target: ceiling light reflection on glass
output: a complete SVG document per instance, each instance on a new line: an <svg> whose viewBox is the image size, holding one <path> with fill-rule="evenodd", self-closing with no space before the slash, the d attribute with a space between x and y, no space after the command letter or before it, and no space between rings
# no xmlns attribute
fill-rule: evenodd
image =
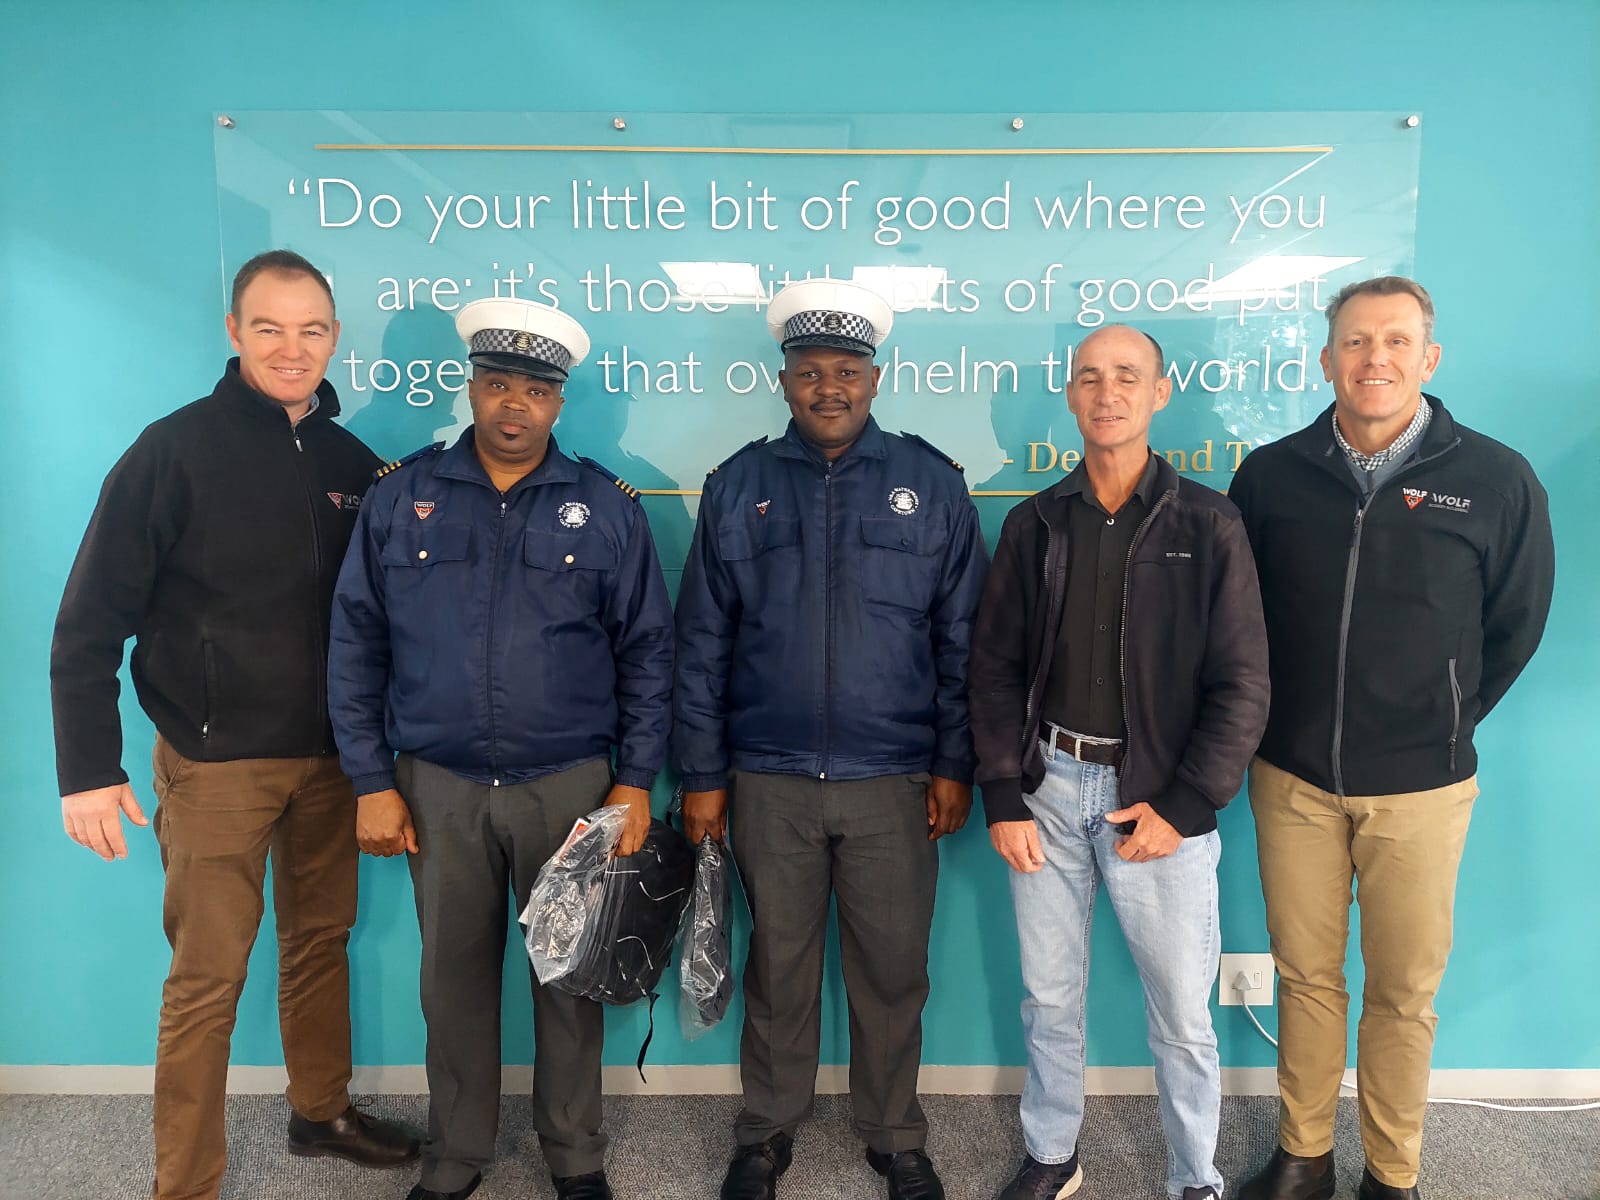
<svg viewBox="0 0 1600 1200"><path fill-rule="evenodd" d="M1301 299L1303 307L1324 307L1333 290L1324 287L1328 273L1364 261L1360 257L1307 255L1263 255L1185 296L1196 301L1248 301L1260 303L1276 300ZM1302 293L1301 287L1306 284L1315 285Z"/></svg>
<svg viewBox="0 0 1600 1200"><path fill-rule="evenodd" d="M661 266L673 282L677 300L692 301L708 305L759 305L769 301L770 297L762 282L757 266L752 263L697 261L661 262Z"/></svg>

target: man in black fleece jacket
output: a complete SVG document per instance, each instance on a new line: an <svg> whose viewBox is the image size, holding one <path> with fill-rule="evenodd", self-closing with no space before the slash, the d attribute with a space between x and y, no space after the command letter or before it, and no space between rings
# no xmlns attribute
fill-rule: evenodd
<svg viewBox="0 0 1600 1200"><path fill-rule="evenodd" d="M1147 446L1150 418L1171 396L1159 345L1138 330L1114 325L1094 332L1074 352L1066 396L1084 439L1083 461L1065 480L1014 508L1004 523L978 616L969 669L970 710L990 839L1009 866L1026 993L1022 1011L1030 1063L1020 1109L1027 1158L1000 1200L1056 1200L1074 1193L1083 1181L1076 1145L1083 1114L1084 1024L1088 946L1095 893L1103 879L1143 982L1169 1162L1167 1192L1175 1200L1217 1200L1224 1183L1214 1164L1221 1096L1220 1068L1208 1006L1219 952L1216 812L1236 794L1265 722L1268 702L1266 646L1255 570L1238 514L1224 497L1179 475Z"/></svg>
<svg viewBox="0 0 1600 1200"><path fill-rule="evenodd" d="M262 914L264 873L271 850L280 962L280 1013L290 1108L288 1149L302 1155L334 1154L369 1166L392 1166L416 1156L417 1142L407 1132L352 1108L347 937L356 915L357 851L352 787L339 768L327 712L326 661L332 592L360 502L379 460L335 421L339 402L324 377L339 331L325 277L300 255L274 250L246 262L235 278L227 329L237 355L211 394L150 425L109 473L65 589L52 645L51 674L59 785L66 833L108 861L127 856L121 817L148 824L121 764L118 670L127 638L136 638L131 670L141 704L157 728L155 828L166 878L163 921L174 956L163 992L154 1095L157 1200L210 1200L218 1195L226 1162L223 1109L230 1036L249 955Z"/></svg>
<svg viewBox="0 0 1600 1200"><path fill-rule="evenodd" d="M1524 668L1541 638L1553 591L1554 553L1545 492L1520 454L1457 423L1437 399L1421 393L1441 359L1429 294L1411 279L1389 276L1349 285L1326 308L1330 334L1320 360L1337 398L1308 428L1248 454L1231 487L1257 557L1271 650L1272 712L1249 782L1271 945L1281 982L1278 1079L1282 1100L1278 1147L1267 1167L1241 1190L1242 1200L1327 1200L1336 1189L1332 1156L1335 1110L1347 1052L1346 948L1353 879L1358 881L1365 982L1357 1053L1365 1169L1360 1200L1415 1200L1435 1019L1432 1003L1449 955L1456 878L1477 786L1473 730Z"/></svg>

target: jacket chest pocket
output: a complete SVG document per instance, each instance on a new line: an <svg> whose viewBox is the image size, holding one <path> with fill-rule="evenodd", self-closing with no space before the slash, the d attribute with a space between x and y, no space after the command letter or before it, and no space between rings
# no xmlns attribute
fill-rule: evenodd
<svg viewBox="0 0 1600 1200"><path fill-rule="evenodd" d="M861 587L866 600L926 613L931 608L938 583L943 552L948 540L947 530L939 526L900 517L860 517Z"/></svg>
<svg viewBox="0 0 1600 1200"><path fill-rule="evenodd" d="M569 533L530 529L524 534L523 559L528 571L528 586L538 589L542 598L549 598L548 611L563 616L589 617L599 611L605 574L616 569L620 560L619 552L598 529Z"/></svg>
<svg viewBox="0 0 1600 1200"><path fill-rule="evenodd" d="M723 520L717 527L717 542L720 558L736 582L742 603L747 610L762 611L770 597L773 603L790 607L799 604L802 581L802 559L798 519L766 517L747 518L740 516Z"/></svg>
<svg viewBox="0 0 1600 1200"><path fill-rule="evenodd" d="M382 550L380 558L389 588L407 589L425 586L442 578L437 572L443 567L445 576L455 576L459 566L470 559L472 536L471 526L443 524L428 526L416 522L392 531Z"/></svg>

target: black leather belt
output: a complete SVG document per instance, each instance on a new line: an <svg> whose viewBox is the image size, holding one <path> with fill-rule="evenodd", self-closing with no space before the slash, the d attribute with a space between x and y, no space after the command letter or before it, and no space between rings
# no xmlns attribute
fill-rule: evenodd
<svg viewBox="0 0 1600 1200"><path fill-rule="evenodd" d="M1063 729L1048 730L1047 742L1053 742L1056 749L1064 751L1081 762L1101 765L1120 766L1124 751L1122 742L1090 741Z"/></svg>

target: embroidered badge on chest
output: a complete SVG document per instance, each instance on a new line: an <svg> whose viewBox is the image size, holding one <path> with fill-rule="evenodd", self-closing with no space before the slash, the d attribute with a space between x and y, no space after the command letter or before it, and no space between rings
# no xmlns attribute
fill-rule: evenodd
<svg viewBox="0 0 1600 1200"><path fill-rule="evenodd" d="M754 507L760 516L765 516L771 504L771 499L766 499L755 503Z"/></svg>
<svg viewBox="0 0 1600 1200"><path fill-rule="evenodd" d="M920 502L916 493L908 487L896 487L889 494L888 500L891 510L898 515L909 516L918 510Z"/></svg>
<svg viewBox="0 0 1600 1200"><path fill-rule="evenodd" d="M417 517L421 520L427 519L435 509L436 503L432 501L415 501L413 507Z"/></svg>
<svg viewBox="0 0 1600 1200"><path fill-rule="evenodd" d="M558 510L558 519L561 525L570 529L575 529L584 526L590 518L591 512L590 508L584 503L575 501L569 501L561 505Z"/></svg>

